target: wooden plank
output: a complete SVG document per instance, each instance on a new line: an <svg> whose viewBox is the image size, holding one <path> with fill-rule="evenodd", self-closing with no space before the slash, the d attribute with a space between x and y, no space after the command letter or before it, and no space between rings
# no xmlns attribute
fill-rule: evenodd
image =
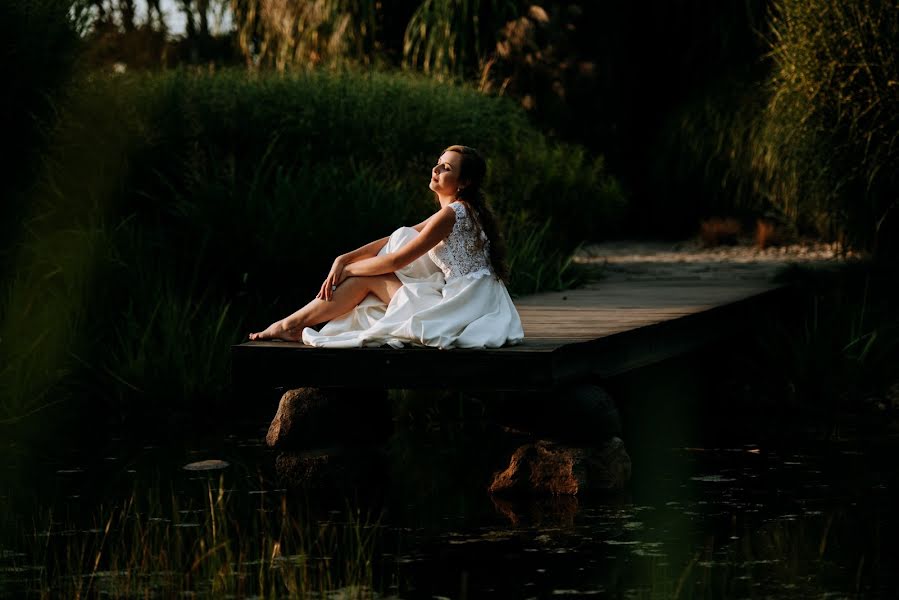
<svg viewBox="0 0 899 600"><path fill-rule="evenodd" d="M530 351L482 350L415 348L394 349L390 347L341 349L314 348L292 343L271 343L248 346L250 342L234 349L234 372L248 374L272 387L369 387L392 388L440 388L514 390L540 389L552 386L551 363L543 358L543 353Z"/></svg>
<svg viewBox="0 0 899 600"><path fill-rule="evenodd" d="M600 282L582 289L538 294L515 300L526 335L522 344L495 349L471 350L410 347L400 349L382 348L326 349L285 342L246 342L233 347L233 373L236 380L279 387L334 387L439 388L509 390L546 389L591 375L609 377L683 353L726 335L733 335L752 324L760 312L780 303L789 292L786 287L760 282L683 281Z"/></svg>

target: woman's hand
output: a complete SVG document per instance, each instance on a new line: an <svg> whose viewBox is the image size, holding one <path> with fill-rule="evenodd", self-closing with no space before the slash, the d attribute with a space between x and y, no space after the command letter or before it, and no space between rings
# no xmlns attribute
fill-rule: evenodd
<svg viewBox="0 0 899 600"><path fill-rule="evenodd" d="M319 292L316 297L326 301L330 301L333 294L332 286L338 286L346 277L344 270L348 263L345 257L342 255L336 258L333 263L330 272L322 285Z"/></svg>

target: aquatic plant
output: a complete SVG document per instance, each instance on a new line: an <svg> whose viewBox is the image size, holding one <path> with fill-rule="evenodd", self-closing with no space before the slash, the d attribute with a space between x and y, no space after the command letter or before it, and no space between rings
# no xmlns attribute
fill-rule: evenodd
<svg viewBox="0 0 899 600"><path fill-rule="evenodd" d="M348 507L343 515L321 520L280 492L276 501L264 492L248 497L256 500L256 509L239 506L234 491L226 485L224 475L201 477L204 489L199 504L173 492L170 498L154 487L137 489L121 501L97 506L90 520L46 512L36 514L33 530L20 523L14 539L13 568L34 574L16 587L20 593L38 593L43 597L81 598L97 595L114 598L154 595L195 594L212 597L227 595L273 598L286 596L300 598L319 597L335 591L348 598L371 597L374 587L373 557L379 536L379 518Z"/></svg>
<svg viewBox="0 0 899 600"><path fill-rule="evenodd" d="M828 428L827 435L838 435L843 415L868 410L866 403L873 398L881 397L896 380L895 365L899 357L899 319L892 308L896 302L895 271L877 268L866 262L847 266L836 272L797 267L786 269L778 275L778 281L795 285L797 304L795 308L766 321L756 332L755 341L769 377L754 384L760 388L773 388L770 395L778 399L779 409L799 413Z"/></svg>

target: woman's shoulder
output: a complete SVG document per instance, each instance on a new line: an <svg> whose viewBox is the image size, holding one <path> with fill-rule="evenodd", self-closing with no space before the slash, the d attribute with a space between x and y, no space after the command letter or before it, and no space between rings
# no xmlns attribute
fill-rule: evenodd
<svg viewBox="0 0 899 600"><path fill-rule="evenodd" d="M452 208L456 215L457 219L466 216L468 213L469 209L465 202L460 200L455 200L447 205Z"/></svg>

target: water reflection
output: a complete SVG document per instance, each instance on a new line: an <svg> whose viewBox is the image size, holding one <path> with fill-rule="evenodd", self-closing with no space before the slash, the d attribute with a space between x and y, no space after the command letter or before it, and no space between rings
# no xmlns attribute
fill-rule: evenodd
<svg viewBox="0 0 899 600"><path fill-rule="evenodd" d="M193 593L214 597L224 594L284 597L338 593L340 597L475 597L493 593L523 597L610 595L623 598L890 597L895 583L889 561L897 542L896 492L895 439L880 440L875 452L868 441L723 448L641 448L629 493L507 499L487 495L485 476L496 463L484 450L489 432L468 430L445 439L438 433L425 439L395 439L378 454L379 479L335 490L292 487L275 469L278 458L262 449L255 434L172 444L118 441L90 455L73 451L62 459L33 467L27 484L0 490L4 518L0 548L0 592L11 597L26 592L55 596L78 592L109 595ZM215 471L189 471L181 467L197 463L217 466Z"/></svg>

